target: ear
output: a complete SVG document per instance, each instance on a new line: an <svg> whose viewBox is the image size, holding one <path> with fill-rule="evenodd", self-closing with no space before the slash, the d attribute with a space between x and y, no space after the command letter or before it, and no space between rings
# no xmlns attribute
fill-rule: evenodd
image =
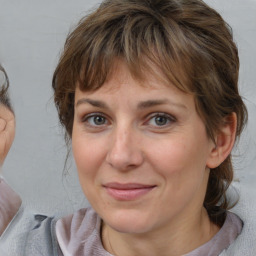
<svg viewBox="0 0 256 256"><path fill-rule="evenodd" d="M13 141L15 134L15 119L14 115L11 110L4 106L5 105L0 104L0 166L2 165L8 153Z"/></svg>
<svg viewBox="0 0 256 256"><path fill-rule="evenodd" d="M215 140L215 144L211 149L209 157L207 163L207 167L211 169L214 168L218 167L230 154L234 145L236 136L237 118L236 113L233 112L232 114L225 118L224 124L220 129L220 130L216 136Z"/></svg>

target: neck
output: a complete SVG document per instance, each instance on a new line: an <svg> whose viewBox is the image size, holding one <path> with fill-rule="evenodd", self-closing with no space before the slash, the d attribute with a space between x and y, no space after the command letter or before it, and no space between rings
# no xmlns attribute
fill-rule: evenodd
<svg viewBox="0 0 256 256"><path fill-rule="evenodd" d="M191 216L188 220L176 221L171 225L165 226L151 232L139 234L121 233L113 229L108 225L103 223L102 230L102 239L104 248L113 255L118 256L124 256L133 255L142 256L146 255L173 256L182 255L190 252L207 242L217 233L219 229L215 224L211 223L206 210L203 208L197 218Z"/></svg>

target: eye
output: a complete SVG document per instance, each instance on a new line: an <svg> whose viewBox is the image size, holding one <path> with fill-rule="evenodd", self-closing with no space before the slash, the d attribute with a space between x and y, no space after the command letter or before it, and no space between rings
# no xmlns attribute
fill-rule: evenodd
<svg viewBox="0 0 256 256"><path fill-rule="evenodd" d="M154 114L150 116L150 118L147 123L151 126L154 127L165 127L169 125L175 121L175 118L169 115L170 114L160 113L156 113L158 114Z"/></svg>
<svg viewBox="0 0 256 256"><path fill-rule="evenodd" d="M107 120L103 115L95 113L96 114L92 114L86 115L84 119L83 118L83 122L89 125L90 126L103 126L107 124L108 122Z"/></svg>
<svg viewBox="0 0 256 256"><path fill-rule="evenodd" d="M154 122L157 124L155 125L161 126L166 125L169 120L164 116L156 116L158 117L154 117Z"/></svg>

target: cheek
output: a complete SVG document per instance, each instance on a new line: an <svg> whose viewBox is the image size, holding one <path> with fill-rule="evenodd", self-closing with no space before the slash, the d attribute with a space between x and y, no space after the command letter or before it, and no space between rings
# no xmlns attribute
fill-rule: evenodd
<svg viewBox="0 0 256 256"><path fill-rule="evenodd" d="M208 179L208 175L205 168L205 161L202 160L203 148L199 147L193 147L188 140L180 140L176 143L166 143L152 154L152 164L154 161L154 169L162 179L161 186L161 196L164 200L160 203L165 205L169 209L168 212L178 212L190 205L194 207L201 205L205 196L206 188ZM175 204L175 209L172 208Z"/></svg>
<svg viewBox="0 0 256 256"><path fill-rule="evenodd" d="M82 133L77 133L74 131L72 138L72 148L73 154L76 164L80 182L85 182L90 179L90 176L93 176L97 174L97 171L102 163L102 159L104 159L104 152L103 147L101 141L102 140L96 140L87 136L86 136Z"/></svg>
<svg viewBox="0 0 256 256"><path fill-rule="evenodd" d="M189 184L193 186L199 186L203 179L205 173L207 154L207 149L206 144L204 139L200 139L196 140L193 136L188 137L184 136L177 139L173 139L162 141L159 146L155 147L153 151L150 152L151 158L151 164L158 173L165 179L168 184L171 183L172 185L171 187L177 190L181 190ZM149 148L153 149L152 144Z"/></svg>
<svg viewBox="0 0 256 256"><path fill-rule="evenodd" d="M96 142L92 143L90 139L85 138L84 134L79 135L74 134L72 137L72 148L73 154L76 164L80 185L86 197L90 201L97 201L96 195L95 191L96 191L98 187L96 182L99 168L100 170L101 160L100 151L98 150L99 146Z"/></svg>
<svg viewBox="0 0 256 256"><path fill-rule="evenodd" d="M192 143L187 140L183 139L178 139L180 140L173 140L169 142L165 141L158 146L159 147L154 147L154 149L150 153L153 159L154 159L153 162L162 166L166 170L174 171L175 170L182 169L186 166L195 166L198 162L204 162L199 160L201 159L202 160L201 154L201 150L191 145ZM151 148L148 149L152 149L152 146Z"/></svg>

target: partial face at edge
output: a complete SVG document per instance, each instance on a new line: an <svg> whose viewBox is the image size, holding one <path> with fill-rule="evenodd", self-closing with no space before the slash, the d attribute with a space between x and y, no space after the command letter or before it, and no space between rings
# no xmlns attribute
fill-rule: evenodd
<svg viewBox="0 0 256 256"><path fill-rule="evenodd" d="M11 147L12 143L14 139L15 133L15 118L13 112L7 107L0 102L0 166L3 164L6 157Z"/></svg>
<svg viewBox="0 0 256 256"><path fill-rule="evenodd" d="M76 162L80 183L87 199L106 224L119 231L130 233L142 233L149 232L178 223L182 219L188 219L202 209L209 173L207 166L214 144L207 136L204 124L196 112L193 96L183 93L173 86L164 84L148 74L143 84L132 78L125 64L119 63L118 68L107 82L99 90L92 92L82 92L77 87L75 95L75 112L72 139L73 154Z"/></svg>

